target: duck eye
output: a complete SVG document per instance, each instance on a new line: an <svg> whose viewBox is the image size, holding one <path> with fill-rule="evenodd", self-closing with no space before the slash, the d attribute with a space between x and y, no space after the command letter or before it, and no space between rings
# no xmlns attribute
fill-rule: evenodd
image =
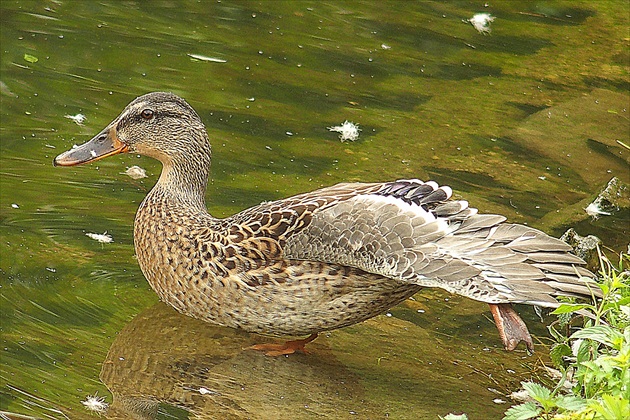
<svg viewBox="0 0 630 420"><path fill-rule="evenodd" d="M154 111L150 109L144 109L141 113L142 118L149 120L149 119L153 118L154 114Z"/></svg>

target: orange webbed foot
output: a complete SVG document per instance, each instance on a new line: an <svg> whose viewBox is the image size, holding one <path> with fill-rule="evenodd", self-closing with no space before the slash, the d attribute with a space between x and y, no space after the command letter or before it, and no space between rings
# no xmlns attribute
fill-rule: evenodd
<svg viewBox="0 0 630 420"><path fill-rule="evenodd" d="M305 339L288 341L282 344L267 343L254 345L247 348L248 349L259 351L264 351L266 356L272 356L272 357L292 354L298 351L304 353L308 353L305 347L305 345L316 339L318 335L316 332Z"/></svg>

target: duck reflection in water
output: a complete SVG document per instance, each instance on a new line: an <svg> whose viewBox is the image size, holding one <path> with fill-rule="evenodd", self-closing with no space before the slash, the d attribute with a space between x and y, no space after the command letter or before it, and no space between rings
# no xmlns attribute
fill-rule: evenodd
<svg viewBox="0 0 630 420"><path fill-rule="evenodd" d="M490 402L497 396L487 391L489 386L503 388L506 394L531 375L532 367L525 365L519 356L487 348L478 335L491 336L493 327L488 321L478 326L460 325L474 308L466 308L456 320L435 320L431 309L419 319L414 305L425 304L418 300L402 306L400 316L412 319L406 322L398 317L379 317L319 338L308 356L270 358L256 352L242 350L264 338L235 329L216 326L177 313L163 303L159 303L139 314L117 334L103 363L100 378L114 396L106 415L110 419L152 419L165 411L179 418L262 419L295 418L433 418L439 413L463 410L475 417L500 417L503 407ZM432 328L428 329L418 324L428 318L432 320ZM444 298L430 306L443 310ZM453 401L452 394L463 392L460 399ZM492 372L492 384L484 372Z"/></svg>
<svg viewBox="0 0 630 420"><path fill-rule="evenodd" d="M357 391L357 377L332 357L329 350L322 349L323 356L312 355L306 358L292 359L262 357L255 352L242 350L251 344L252 336L241 331L212 325L177 314L163 304L158 304L139 315L118 334L103 365L100 377L115 397L107 413L107 418L156 418L159 403L187 410L200 418L212 414L213 418L279 418L305 410L304 405L315 404L313 408L322 415L333 418L335 412L357 410L352 393Z"/></svg>

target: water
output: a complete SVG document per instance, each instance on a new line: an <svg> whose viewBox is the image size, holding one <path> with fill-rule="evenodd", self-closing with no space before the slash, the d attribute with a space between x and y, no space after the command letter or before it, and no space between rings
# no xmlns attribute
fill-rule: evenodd
<svg viewBox="0 0 630 420"><path fill-rule="evenodd" d="M52 157L100 131L133 98L148 91L167 90L185 97L204 119L213 145L214 159L207 203L215 216L226 216L251 205L343 181L373 181L417 177L448 184L482 211L499 213L557 235L576 223L581 234L598 234L617 252L627 246L628 214L592 221L582 211L613 175L629 183L628 154L615 140L628 141L628 2L503 2L483 7L483 2L391 2L384 6L375 2L66 2L2 0L1 6L0 263L2 322L0 410L46 418L90 418L81 401L96 393L112 404L109 418L129 418L131 411L150 418L317 418L432 418L452 412L467 412L471 418L499 418L508 405L498 402L527 379L545 380L541 367L548 351L547 331L529 307L518 308L539 342L536 355L503 351L486 305L428 289L381 317L324 335L310 345L310 354L273 359L241 349L266 339L204 324L178 315L161 304L142 276L133 255L132 222L136 208L160 172L158 162L128 154L78 168L52 168ZM343 143L328 129L347 120L360 124L361 132L357 142ZM493 13L492 34L483 36L465 21L477 12ZM146 169L149 178L134 180L121 173L134 164ZM100 244L84 234L108 232L114 242ZM65 116L86 115L82 126Z"/></svg>

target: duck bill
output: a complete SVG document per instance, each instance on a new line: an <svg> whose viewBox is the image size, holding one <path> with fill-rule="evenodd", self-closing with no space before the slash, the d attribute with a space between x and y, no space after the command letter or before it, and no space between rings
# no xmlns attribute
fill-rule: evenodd
<svg viewBox="0 0 630 420"><path fill-rule="evenodd" d="M95 161L103 158L128 151L128 146L120 141L117 136L115 127L108 127L89 141L83 144L65 152L57 156L52 163L56 166L73 166Z"/></svg>

